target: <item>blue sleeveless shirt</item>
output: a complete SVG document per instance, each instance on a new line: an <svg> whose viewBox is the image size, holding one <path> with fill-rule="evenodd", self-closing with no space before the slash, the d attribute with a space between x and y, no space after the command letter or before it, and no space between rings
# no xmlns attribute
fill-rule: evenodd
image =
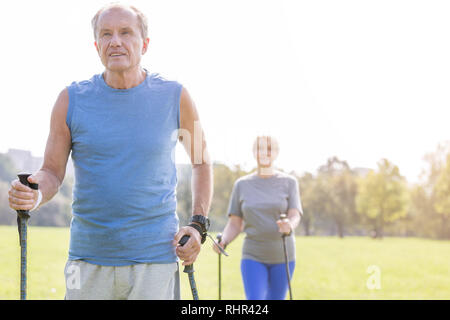
<svg viewBox="0 0 450 320"><path fill-rule="evenodd" d="M75 172L75 181L73 192L71 231L69 255L70 260L80 260L99 265L120 266L141 263L172 263L178 260L171 242L178 229L179 222L176 212L176 191L177 179L175 161L175 149L180 121L180 98L182 87L178 82L166 80L157 74L147 74L146 79L138 86L128 89L116 89L107 85L101 74L93 76L90 80L73 83L67 87L69 95L69 103L66 121L71 133L72 145L72 156Z"/></svg>

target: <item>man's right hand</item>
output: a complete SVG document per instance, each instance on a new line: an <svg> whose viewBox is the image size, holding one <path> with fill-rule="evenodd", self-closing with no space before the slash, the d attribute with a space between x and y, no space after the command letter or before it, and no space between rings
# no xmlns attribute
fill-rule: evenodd
<svg viewBox="0 0 450 320"><path fill-rule="evenodd" d="M29 187L24 185L17 179L11 182L11 187L8 192L9 196L9 205L12 209L17 210L29 210L33 209L38 199L38 191L34 190ZM27 180L31 183L38 183L34 177L35 176L29 176Z"/></svg>

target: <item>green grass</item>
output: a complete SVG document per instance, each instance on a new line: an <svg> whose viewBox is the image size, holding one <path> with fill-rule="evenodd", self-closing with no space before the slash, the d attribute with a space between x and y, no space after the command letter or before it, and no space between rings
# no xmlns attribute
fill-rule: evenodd
<svg viewBox="0 0 450 320"><path fill-rule="evenodd" d="M360 237L350 237L342 239L331 237L298 237L296 241L297 257L296 267L292 281L294 299L450 299L450 241L440 241L412 238L386 238L382 240L376 240ZM63 299L65 291L64 273L69 241L69 229L63 228L28 227L28 299ZM16 226L0 226L0 299L19 299L20 262L20 251ZM241 236L227 247L228 257L222 257L222 299L245 299L240 272L240 261L243 236ZM200 299L218 299L218 258L211 248L211 241L207 240L194 267ZM380 276L381 289L368 290L366 283L370 276L366 269L374 264L381 272ZM181 281L182 299L192 299L186 274L181 271Z"/></svg>

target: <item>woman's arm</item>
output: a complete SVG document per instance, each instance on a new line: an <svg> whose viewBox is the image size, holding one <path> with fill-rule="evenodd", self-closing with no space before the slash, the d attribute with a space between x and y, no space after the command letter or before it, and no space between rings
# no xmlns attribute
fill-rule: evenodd
<svg viewBox="0 0 450 320"><path fill-rule="evenodd" d="M292 208L288 210L288 214L287 217L291 226L292 230L294 230L299 224L301 220L301 215L297 208Z"/></svg>
<svg viewBox="0 0 450 320"><path fill-rule="evenodd" d="M277 221L277 224L279 228L279 232L285 234L290 234L290 232L294 230L299 224L301 219L301 215L298 209L294 208L290 208L287 213L287 217L285 219L281 219Z"/></svg>
<svg viewBox="0 0 450 320"><path fill-rule="evenodd" d="M241 217L234 215L231 214L222 234L222 238L219 244L222 248L224 248L230 243L243 231L244 223L243 219ZM220 253L219 249L215 246L213 246L214 250L218 253Z"/></svg>
<svg viewBox="0 0 450 320"><path fill-rule="evenodd" d="M301 219L302 211L299 188L297 179L293 178L288 182L290 183L288 199L288 206L287 217L283 219L280 219L276 222L279 228L279 232L287 235L291 233L299 224Z"/></svg>

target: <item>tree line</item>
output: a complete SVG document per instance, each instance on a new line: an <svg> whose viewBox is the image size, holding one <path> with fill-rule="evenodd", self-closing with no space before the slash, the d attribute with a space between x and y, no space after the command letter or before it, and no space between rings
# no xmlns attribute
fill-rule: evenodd
<svg viewBox="0 0 450 320"><path fill-rule="evenodd" d="M303 211L301 226L295 231L300 235L335 235L341 237L355 235L379 238L386 236L409 236L442 239L450 239L450 142L439 146L435 152L427 154L424 158L427 166L423 171L420 182L411 184L401 175L399 167L386 159L380 159L376 169L351 168L347 162L336 157L331 157L313 173L306 172L301 174L290 172L298 180ZM214 163L214 195L209 215L211 220L211 231L222 231L227 221L227 213L231 192L235 181L240 177L253 171L245 171L239 166L230 167L224 164ZM70 226L73 178L66 177L57 195L33 214L29 224L44 226ZM16 216L8 204L8 190L18 171L7 155L0 155L0 224L12 225L16 223ZM186 224L191 214L192 197L191 192L191 165L178 165L177 170L178 174L177 197L177 210L181 225Z"/></svg>

